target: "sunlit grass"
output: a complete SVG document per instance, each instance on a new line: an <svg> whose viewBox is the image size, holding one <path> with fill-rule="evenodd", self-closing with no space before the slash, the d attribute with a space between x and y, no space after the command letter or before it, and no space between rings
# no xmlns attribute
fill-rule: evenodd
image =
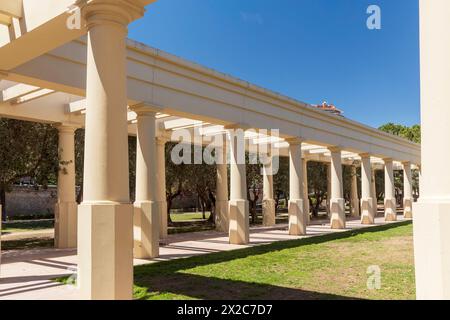
<svg viewBox="0 0 450 320"><path fill-rule="evenodd" d="M348 299L415 299L412 239L412 227L411 222L393 225L291 241L281 242L240 250L212 254L184 259L161 262L135 268L135 283L139 290L138 299ZM367 269L373 265L379 266L381 270L381 290L369 290L366 283L368 278Z"/></svg>

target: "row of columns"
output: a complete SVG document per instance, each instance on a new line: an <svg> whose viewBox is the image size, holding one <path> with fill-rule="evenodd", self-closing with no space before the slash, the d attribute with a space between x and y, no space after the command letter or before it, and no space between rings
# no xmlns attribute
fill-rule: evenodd
<svg viewBox="0 0 450 320"><path fill-rule="evenodd" d="M165 196L165 146L166 140L162 137L155 137L156 111L148 106L137 106L133 108L137 115L136 199L134 205L134 255L138 258L153 258L159 256L158 239L167 237L167 202ZM60 168L58 186L58 200L55 210L55 245L59 248L69 248L76 247L77 235L77 206L75 198L74 135L75 127L60 125L59 133ZM245 181L245 165L239 164L232 147L231 157L235 160L230 167L232 195L228 201L228 181L226 161L220 161L217 165L216 215L216 229L225 232L230 231L230 242L240 244L248 242L246 218L248 214ZM289 229L291 234L305 234L305 227L309 222L309 206L307 182L307 159L301 156L301 141L297 139L290 139L290 180ZM358 197L356 167L352 165L351 198L351 217L360 217L360 207L362 224L373 224L377 211L374 172L371 168L369 154L361 154L361 202ZM341 154L339 148L330 148L331 153L330 178L330 207L331 227L335 229L346 228L343 192ZM275 205L273 183L272 160L263 165L263 226L275 226ZM386 158L386 178L385 215L388 222L396 219L396 208L393 179L392 160ZM404 163L404 214L406 218L412 218L411 164ZM222 160L227 158L226 135L223 136Z"/></svg>
<svg viewBox="0 0 450 320"><path fill-rule="evenodd" d="M86 118L83 202L78 207L78 216L75 212L73 153L73 129L60 128L60 137L62 165L65 169L60 172L59 200L57 206L57 246L72 246L76 238L78 251L78 283L82 299L132 299L133 283L133 250L136 257L152 257L158 255L159 236L167 236L167 205L165 199L164 152L164 141L155 138L155 110L143 105L134 108L137 115L137 149L136 200L133 206L130 202L128 182L128 154L126 64L126 44L127 24L143 15L144 9L138 1L131 0L127 2L110 2L92 1L83 5L82 10L88 32L87 39L87 72L86 91L87 103ZM230 192L228 201L226 165L218 165L217 209L220 228L229 232L230 244L245 244L249 242L249 212L243 144L237 142L244 139L244 132L238 130L238 134L230 136ZM307 216L306 183L304 171L306 160L302 164L301 139L290 139L290 177L289 234L301 235L306 233ZM341 158L339 149L335 147L332 151L331 180L331 208L332 226L336 228L346 227L343 203ZM274 216L272 177L265 177L265 210ZM273 224L274 218L266 218L266 224ZM74 229L73 219L77 219L77 233ZM270 167L265 167L266 173L270 173Z"/></svg>
<svg viewBox="0 0 450 320"><path fill-rule="evenodd" d="M159 253L159 239L167 237L167 202L165 196L165 138L155 136L157 110L147 105L133 106L133 110L137 115L136 192L133 217L134 257L143 259L157 257ZM229 232L230 244L245 244L249 242L249 221L245 165L242 159L245 150L239 150L239 139L243 139L243 135L233 135L230 141L230 200L228 200L228 188L226 135L223 136L222 159L217 165L216 214L216 223L218 231ZM60 167L58 186L58 202L56 206L55 235L55 245L59 248L76 247L77 235L77 209L75 200L74 127L61 125L59 129L59 141ZM294 235L306 235L306 227L309 222L309 205L307 183L307 159L301 155L301 139L289 139L289 170L290 180L289 221L289 234ZM330 175L331 194L330 205L331 227L335 229L345 228L346 223L343 194L341 152L340 148L330 148L331 154ZM375 183L369 154L361 154L361 220L363 224L373 224L376 213L376 195L374 191ZM272 161L268 161L263 167L263 226L275 226L275 201L273 195L273 182ZM385 159L386 191L386 220L391 221L396 219L395 201L393 183L392 159ZM411 167L409 163L404 163L405 190L405 216L409 217L411 213L412 194L411 181ZM355 217L360 216L357 186L356 166L352 166L351 214Z"/></svg>

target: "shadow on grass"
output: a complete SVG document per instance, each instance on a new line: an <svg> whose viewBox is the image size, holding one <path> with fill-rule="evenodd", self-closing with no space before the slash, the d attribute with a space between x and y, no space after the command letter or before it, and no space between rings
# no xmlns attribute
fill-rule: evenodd
<svg viewBox="0 0 450 320"><path fill-rule="evenodd" d="M54 240L51 238L27 238L29 239L12 240L2 241L2 251L17 250L33 249L42 248L53 248L54 246Z"/></svg>
<svg viewBox="0 0 450 320"><path fill-rule="evenodd" d="M215 230L215 226L209 223L205 222L200 223L192 222L185 223L179 222L174 222L168 229L168 234L173 234L190 233L195 232L208 231Z"/></svg>
<svg viewBox="0 0 450 320"><path fill-rule="evenodd" d="M150 299L154 296L172 294L188 297L195 299L214 300L314 300L355 300L355 298L323 293L283 287L266 284L255 283L195 275L189 274L175 273L173 274L153 277L148 279L135 277L135 285L147 289L151 292L137 297L139 299Z"/></svg>
<svg viewBox="0 0 450 320"><path fill-rule="evenodd" d="M407 221L405 222L347 231L339 233L333 233L315 237L280 242L243 249L217 253L150 264L135 267L135 284L142 288L148 288L149 292L155 292L163 295L168 293L202 299L224 299L228 300L239 299L267 299L306 300L329 299L354 299L354 298L282 287L272 285L222 279L182 273L181 271L201 266L225 262L257 255L313 244L318 244L341 239L348 239L359 235L380 232L410 224L413 222ZM140 298L149 298L154 294L150 293Z"/></svg>

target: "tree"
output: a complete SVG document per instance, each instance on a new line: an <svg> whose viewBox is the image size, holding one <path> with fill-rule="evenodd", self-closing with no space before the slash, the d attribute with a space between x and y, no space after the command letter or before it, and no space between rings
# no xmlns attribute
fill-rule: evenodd
<svg viewBox="0 0 450 320"><path fill-rule="evenodd" d="M327 165L323 163L310 161L308 164L308 188L313 194L313 196L309 198L310 205L312 212L313 217L318 217L320 206L325 198L327 191Z"/></svg>
<svg viewBox="0 0 450 320"><path fill-rule="evenodd" d="M185 169L186 177L184 187L185 191L189 191L196 194L201 208L202 212L203 219L206 219L206 212L209 208L211 212L210 221L215 222L214 215L213 205L215 202L215 196L212 191L215 190L216 180L216 166L203 163L201 164L193 164L185 165Z"/></svg>
<svg viewBox="0 0 450 320"><path fill-rule="evenodd" d="M420 125L414 125L410 127L392 123L387 123L387 124L380 126L379 130L399 136L416 143L421 143L421 129ZM394 174L395 194L398 203L401 203L403 186L403 173L397 172ZM417 170L413 170L412 175L412 184L413 194L418 198L419 190L419 174ZM380 183L377 180L377 190L384 190L384 186L379 186ZM384 180L384 174L383 176L383 182Z"/></svg>
<svg viewBox="0 0 450 320"><path fill-rule="evenodd" d="M36 185L42 185L45 187L50 183L55 183L59 168L57 143L58 133L56 129L50 125L9 119L0 119L0 147L2 151L0 154L0 196L2 207L2 220L6 220L6 192L10 191L13 184L17 182L22 178L28 177L32 179Z"/></svg>
<svg viewBox="0 0 450 320"><path fill-rule="evenodd" d="M75 164L76 184L79 188L77 193L76 198L77 203L81 204L83 197L83 183L84 161L84 149L85 129L79 129L75 131Z"/></svg>
<svg viewBox="0 0 450 320"><path fill-rule="evenodd" d="M261 170L262 170L262 164L249 164L247 161L246 168L247 197L249 204L249 211L253 224L257 224L257 206L256 208L257 203L263 195L263 178Z"/></svg>
<svg viewBox="0 0 450 320"><path fill-rule="evenodd" d="M174 200L179 197L182 196L184 187L185 187L187 175L186 168L185 164L176 165L171 159L171 154L172 150L177 144L172 142L167 142L165 146L165 155L166 177L166 191L167 211L168 223L172 223L170 213Z"/></svg>
<svg viewBox="0 0 450 320"><path fill-rule="evenodd" d="M420 143L421 139L421 130L420 125L414 125L410 127L392 123L388 123L379 127L379 130L399 136L416 143Z"/></svg>
<svg viewBox="0 0 450 320"><path fill-rule="evenodd" d="M285 200L289 193L289 157L279 157L279 169L277 173L273 176L275 204L276 206L276 210L279 209L281 197L284 196Z"/></svg>
<svg viewBox="0 0 450 320"><path fill-rule="evenodd" d="M129 166L129 186L130 198L133 202L135 198L136 188L136 156L137 138L129 135L128 140L128 144Z"/></svg>

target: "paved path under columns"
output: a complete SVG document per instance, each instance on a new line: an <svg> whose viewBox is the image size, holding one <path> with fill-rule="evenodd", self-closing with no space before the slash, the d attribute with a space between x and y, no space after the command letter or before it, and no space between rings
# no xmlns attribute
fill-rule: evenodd
<svg viewBox="0 0 450 320"><path fill-rule="evenodd" d="M53 279L73 274L77 264L76 250L48 249L37 249L35 250L9 251L2 253L0 276L0 299L49 300L64 300L77 299L77 291L74 286L62 285L51 280ZM322 235L326 234L367 227L360 224L359 220L348 220L346 230L331 230L329 223L313 224L307 227L308 235L301 237L288 235L287 225L278 225L272 228L257 227L251 229L250 244L245 246L228 244L227 234L211 231L171 235L161 243L160 258L153 260L154 261L162 261L217 252L232 250L280 241L291 240ZM377 217L375 226L390 224L384 221L384 217ZM151 263L151 261L135 259L134 264L138 265ZM405 221L399 214L398 222Z"/></svg>

